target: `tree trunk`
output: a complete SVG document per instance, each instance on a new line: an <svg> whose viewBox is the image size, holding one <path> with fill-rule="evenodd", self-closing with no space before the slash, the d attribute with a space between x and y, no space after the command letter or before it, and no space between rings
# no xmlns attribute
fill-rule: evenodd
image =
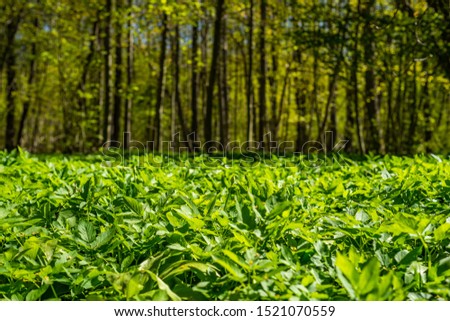
<svg viewBox="0 0 450 321"><path fill-rule="evenodd" d="M183 141L186 137L187 133L186 124L184 120L184 116L181 102L180 87L179 89L180 69L179 63L180 57L180 37L179 26L178 23L175 27L175 46L174 55L175 71L174 78L175 100L178 118L180 124L181 130L181 137Z"/></svg>
<svg viewBox="0 0 450 321"><path fill-rule="evenodd" d="M391 138L393 131L393 117L394 117L392 108L393 88L393 81L390 77L387 81L387 104L388 112L387 110L386 129L386 142L385 140L386 148L386 152L389 152L388 153L392 151L392 138Z"/></svg>
<svg viewBox="0 0 450 321"><path fill-rule="evenodd" d="M253 0L250 0L249 15L249 21L248 23L249 27L248 50L249 64L248 62L247 85L247 141L253 141L254 137L254 129L253 122L254 124L253 116L254 112L253 111L254 105L253 86L252 82L253 60L253 8L254 4Z"/></svg>
<svg viewBox="0 0 450 321"><path fill-rule="evenodd" d="M7 151L11 151L16 147L15 140L15 105L16 103L15 98L17 90L16 81L16 59L15 54L11 48L7 55L6 60L6 114L5 147Z"/></svg>
<svg viewBox="0 0 450 321"><path fill-rule="evenodd" d="M111 134L111 139L114 141L120 141L120 122L121 118L122 96L122 30L121 18L122 14L122 0L116 0L116 10L118 14L116 19L117 19L115 26L115 35L116 41L115 46L115 66L114 99L114 105L113 120Z"/></svg>
<svg viewBox="0 0 450 321"><path fill-rule="evenodd" d="M89 69L94 59L96 48L95 49L97 40L96 36L99 32L100 12L99 10L96 15L96 19L93 25L91 34L91 38L89 46L89 51L84 64L83 65L80 79L77 86L77 89L79 92L77 99L77 107L80 112L82 116L81 121L76 125L80 128L81 136L82 134L81 147L84 151L84 147L86 138L86 126L87 108L88 100L85 95L88 75ZM101 111L97 111L100 115L101 115ZM100 107L103 103L103 99L100 105Z"/></svg>
<svg viewBox="0 0 450 321"><path fill-rule="evenodd" d="M126 103L125 107L124 120L124 131L127 133L131 133L131 122L133 102L133 88L132 90L133 82L133 64L134 60L133 43L133 30L132 26L133 14L132 12L133 8L133 0L128 0L128 4L129 14L127 24L128 31L127 44L127 88L128 94ZM127 149L129 148L129 139L124 139L124 148Z"/></svg>
<svg viewBox="0 0 450 321"><path fill-rule="evenodd" d="M227 52L226 27L226 21L224 18L222 24L222 43L221 58L222 60L220 66L219 78L220 94L220 102L221 100L220 109L220 130L221 142L224 147L228 144L229 136L229 116L228 118L229 110L229 101L227 69L227 62L228 56Z"/></svg>
<svg viewBox="0 0 450 321"><path fill-rule="evenodd" d="M363 11L363 15L365 20L364 31L364 57L367 68L365 72L365 102L366 138L367 150L369 151L380 152L380 136L378 127L379 117L378 105L376 91L376 82L374 66L375 60L375 46L374 48L375 38L371 21L373 8L375 1L373 0L369 0Z"/></svg>
<svg viewBox="0 0 450 321"><path fill-rule="evenodd" d="M165 80L165 68L166 50L167 34L168 30L167 21L168 18L166 13L164 11L162 19L162 27L161 44L159 60L159 72L157 84L157 90L155 110L155 121L154 125L156 131L153 137L154 142L156 150L159 150L160 143L161 137L161 132L162 124L161 124L163 112L163 107Z"/></svg>
<svg viewBox="0 0 450 321"><path fill-rule="evenodd" d="M276 131L278 114L277 111L278 107L277 100L277 92L278 90L277 85L277 81L276 77L278 72L278 67L277 54L274 41L272 39L271 48L271 57L272 63L271 65L272 69L270 73L268 78L270 86L271 91L270 92L271 98L270 96L271 108L271 117L269 122L270 124L271 137L275 142L277 139L277 135Z"/></svg>
<svg viewBox="0 0 450 321"><path fill-rule="evenodd" d="M433 128L437 128L439 126L433 126L431 120L431 110L429 92L429 81L428 64L427 60L424 60L422 66L423 66L422 70L426 72L426 77L422 95L423 95L424 104L423 106L425 122L425 126L424 141L427 153L431 153L431 148L430 143L432 138L433 132Z"/></svg>
<svg viewBox="0 0 450 321"><path fill-rule="evenodd" d="M15 36L18 30L19 26L22 16L22 12L23 8L19 8L17 13L12 17L8 18L6 23L5 30L6 43L2 51L2 56L0 62L0 72L2 71L5 63L10 58L8 57L13 50Z"/></svg>
<svg viewBox="0 0 450 321"><path fill-rule="evenodd" d="M300 50L298 49L294 51L294 61L296 64L296 71L294 79L295 91L295 100L297 111L297 121L296 128L297 134L295 147L297 151L301 151L303 146L308 140L306 117L307 112L306 109L306 90L303 78L301 79L300 71L300 67L302 63L302 59ZM289 124L287 122L286 126Z"/></svg>
<svg viewBox="0 0 450 321"><path fill-rule="evenodd" d="M106 12L105 31L104 44L105 48L104 65L105 74L104 89L104 108L103 131L103 137L104 141L109 141L111 132L110 120L111 116L110 114L111 94L111 77L112 67L111 44L111 30L112 8L112 0L106 0L106 4L105 8Z"/></svg>
<svg viewBox="0 0 450 321"><path fill-rule="evenodd" d="M347 151L352 152L353 152L353 140L352 129L354 128L354 124L355 124L351 98L352 97L354 96L351 85L350 87L349 85L346 90L347 95L348 99L346 103L346 120L344 134L345 140L349 141L348 142L346 146L347 147Z"/></svg>
<svg viewBox="0 0 450 321"><path fill-rule="evenodd" d="M197 99L198 91L198 33L199 29L198 22L194 22L196 23L192 27L192 53L191 88L191 130L197 137L198 123L198 97Z"/></svg>
<svg viewBox="0 0 450 321"><path fill-rule="evenodd" d="M16 75L16 57L14 51L14 39L18 29L21 18L21 10L17 15L8 20L6 24L6 45L4 49L3 58L1 64L0 73L3 68L3 64L6 63L6 116L5 139L5 148L9 151L13 150L16 146L15 134L15 105L16 103L15 98L17 90Z"/></svg>
<svg viewBox="0 0 450 321"><path fill-rule="evenodd" d="M31 58L29 67L28 86L28 93L26 101L23 104L23 109L20 121L17 137L17 145L22 145L23 143L22 141L25 124L33 96L32 94L36 92L34 88L34 82L36 70L36 62L37 48L36 41L33 41L31 45ZM38 17L35 17L33 22L34 32L38 33L39 23Z"/></svg>
<svg viewBox="0 0 450 321"><path fill-rule="evenodd" d="M284 104L286 93L287 88L291 70L289 65L286 71L285 76L283 82L282 90L278 109L277 114L275 121L274 133L274 137L278 139L281 122L282 117L284 110Z"/></svg>
<svg viewBox="0 0 450 321"><path fill-rule="evenodd" d="M356 25L354 45L353 52L353 58L351 72L351 81L353 89L353 97L355 114L356 126L359 150L361 154L365 154L365 147L362 132L359 109L358 88L358 65L359 61L358 56L359 32L359 19ZM362 1L358 0L357 13L356 17L360 15L360 7Z"/></svg>
<svg viewBox="0 0 450 321"><path fill-rule="evenodd" d="M417 70L416 63L414 60L413 67L412 87L411 100L411 104L409 110L409 124L408 135L407 140L403 142L407 148L408 153L413 153L415 144L415 136L417 121L417 86L416 82L417 76Z"/></svg>
<svg viewBox="0 0 450 321"><path fill-rule="evenodd" d="M327 141L327 152L331 152L334 146L334 143L337 138L338 133L337 132L337 120L336 99L336 81L334 84L333 93L330 104L330 127L329 131L332 133L331 137L326 137L330 140Z"/></svg>
<svg viewBox="0 0 450 321"><path fill-rule="evenodd" d="M215 22L214 30L213 47L210 71L207 91L206 104L206 112L204 122L204 136L206 142L211 141L213 137L212 136L212 124L213 120L212 117L213 111L214 89L215 81L217 73L217 66L218 58L220 50L221 36L221 21L223 16L224 6L224 0L218 0L217 2Z"/></svg>
<svg viewBox="0 0 450 321"><path fill-rule="evenodd" d="M261 0L260 7L261 20L260 31L260 49L260 63L259 86L259 138L259 142L264 143L264 136L266 128L266 84L267 72L266 49L266 39L265 30L267 10L267 5L266 0Z"/></svg>

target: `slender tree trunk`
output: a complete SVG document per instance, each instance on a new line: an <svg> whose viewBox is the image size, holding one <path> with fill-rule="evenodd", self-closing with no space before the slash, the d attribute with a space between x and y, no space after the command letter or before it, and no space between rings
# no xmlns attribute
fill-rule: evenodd
<svg viewBox="0 0 450 321"><path fill-rule="evenodd" d="M271 57L272 63L271 65L272 69L270 73L268 78L270 86L270 92L271 98L270 96L271 110L271 117L269 122L270 124L271 137L275 142L277 139L277 135L276 131L278 114L277 111L278 107L277 100L277 90L278 92L277 83L277 79L276 79L278 71L278 67L277 54L274 41L272 39L271 48Z"/></svg>
<svg viewBox="0 0 450 321"><path fill-rule="evenodd" d="M277 113L277 116L275 120L274 135L274 137L278 138L281 122L282 116L284 112L284 104L286 93L287 88L289 80L291 70L290 69L290 65L289 65L286 71L285 76L283 81L283 85L280 99L279 106Z"/></svg>
<svg viewBox="0 0 450 321"><path fill-rule="evenodd" d="M323 135L326 128L327 123L329 114L330 114L330 109L332 109L335 101L335 95L337 86L337 82L339 71L339 64L336 64L336 66L332 76L329 81L328 88L328 92L329 92L326 105L325 108L325 114L319 129L319 138Z"/></svg>
<svg viewBox="0 0 450 321"><path fill-rule="evenodd" d="M232 140L237 140L239 136L238 128L238 124L241 125L237 120L238 120L238 110L241 110L241 107L239 97L239 92L238 88L241 88L242 78L243 77L239 77L239 71L240 65L236 64L234 64L234 78L235 82L234 99L234 107L233 114L234 124ZM246 77L247 78L244 71L244 84L245 82ZM246 70L246 68L243 69ZM244 60L245 62L245 57ZM248 135L248 130L247 133Z"/></svg>
<svg viewBox="0 0 450 321"><path fill-rule="evenodd" d="M111 91L112 83L111 85L112 76L111 78L112 69L111 40L111 31L112 9L112 0L106 0L106 4L105 8L106 12L105 30L104 47L105 45L104 68L105 72L104 91L105 96L104 99L104 108L103 131L103 138L106 142L110 140L111 129L110 122L111 117L110 113L111 97Z"/></svg>
<svg viewBox="0 0 450 321"><path fill-rule="evenodd" d="M36 41L33 41L31 45L31 58L29 67L28 84L28 93L26 101L23 104L23 109L20 121L17 137L17 145L22 145L23 135L25 124L33 97L33 93L37 92L33 89L36 70L36 62L37 48ZM33 22L34 32L38 32L39 25L39 21L37 15Z"/></svg>
<svg viewBox="0 0 450 321"><path fill-rule="evenodd" d="M351 80L353 87L353 97L355 113L356 124L356 128L358 141L359 150L361 154L365 154L365 147L362 132L362 128L360 118L359 108L358 89L358 65L359 61L358 57L359 31L360 26L359 19L356 25L356 27L353 54L354 55L352 64L351 73ZM360 14L360 0L358 0L357 19Z"/></svg>
<svg viewBox="0 0 450 321"><path fill-rule="evenodd" d="M132 12L133 8L133 0L128 0L128 6L129 12L127 24L128 33L127 40L127 88L128 94L125 106L124 121L124 131L131 134L131 122L133 102L133 70L134 56L133 45L133 30L132 26L133 14ZM129 148L129 140L125 138L124 143L124 148L127 149Z"/></svg>
<svg viewBox="0 0 450 321"><path fill-rule="evenodd" d="M165 68L166 50L167 34L168 30L167 21L168 18L166 13L164 11L162 19L162 27L161 44L159 60L159 72L157 84L157 90L155 110L155 127L154 125L156 131L154 137L155 146L156 150L159 150L161 135L162 124L163 106L164 95L165 89Z"/></svg>
<svg viewBox="0 0 450 321"><path fill-rule="evenodd" d="M286 116L284 122L284 129L283 140L286 141L288 140L289 128L290 110L290 108L287 108L286 112ZM288 77L287 90L287 106L291 106L291 83L289 78ZM297 148L295 145L294 148Z"/></svg>
<svg viewBox="0 0 450 321"><path fill-rule="evenodd" d="M17 90L16 79L16 58L15 54L11 48L10 51L7 55L6 60L6 116L5 139L5 146L6 150L11 151L16 147L15 132L15 113L16 103L15 98Z"/></svg>
<svg viewBox="0 0 450 321"><path fill-rule="evenodd" d="M429 81L428 64L427 60L423 60L422 68L426 73L426 77L422 95L423 95L424 104L423 106L425 122L425 126L424 141L427 153L431 153L431 148L430 143L432 138L433 132L433 126L431 122L431 110L429 92Z"/></svg>
<svg viewBox="0 0 450 321"><path fill-rule="evenodd" d="M195 133L195 136L197 136L198 124L198 74L198 30L199 32L198 21L192 27L192 52L191 89L191 132Z"/></svg>
<svg viewBox="0 0 450 321"><path fill-rule="evenodd" d="M417 76L417 68L415 60L413 66L412 88L411 99L411 103L409 111L409 122L408 135L407 139L404 143L408 152L409 153L413 153L415 145L415 137L417 121L417 86L416 82Z"/></svg>
<svg viewBox="0 0 450 321"><path fill-rule="evenodd" d="M99 88L97 97L96 120L96 130L93 141L93 144L100 146L104 143L103 138L103 112L105 95L104 91L106 86L105 85L105 69L101 67L98 82L98 88ZM97 30L96 39L96 47L98 52L102 52L104 44L103 38L102 37L102 33L104 29L103 26Z"/></svg>
<svg viewBox="0 0 450 321"><path fill-rule="evenodd" d="M111 135L111 139L114 141L121 141L120 128L121 115L122 103L122 70L123 66L122 57L122 26L121 22L122 10L122 0L116 0L116 11L118 12L117 19L115 26L115 65L114 93L114 107L112 128Z"/></svg>
<svg viewBox="0 0 450 321"><path fill-rule="evenodd" d="M175 26L175 48L174 53L175 73L174 78L175 100L178 117L181 129L181 137L185 140L187 133L187 129L184 116L181 102L181 98L179 85L180 79L180 37L179 26L177 23Z"/></svg>
<svg viewBox="0 0 450 321"><path fill-rule="evenodd" d="M393 116L394 118L392 102L393 96L393 80L391 79L390 78L387 82L387 115L385 133L386 133L385 138L385 146L386 144L385 151L388 152L388 153L392 151L392 138L391 138L393 131Z"/></svg>
<svg viewBox="0 0 450 321"><path fill-rule="evenodd" d="M225 148L228 143L229 137L229 101L228 78L228 66L227 62L228 56L227 40L226 35L226 20L227 19L223 18L222 25L222 39L221 62L220 67L221 69L219 74L220 76L219 80L220 88L221 109L220 112L220 130L221 142L224 147Z"/></svg>
<svg viewBox="0 0 450 321"><path fill-rule="evenodd" d="M336 82L334 85L333 93L330 104L330 127L329 131L332 133L332 137L328 137L327 146L327 152L331 152L334 146L333 145L338 136L337 127L337 118L336 97Z"/></svg>
<svg viewBox="0 0 450 321"><path fill-rule="evenodd" d="M19 8L13 17L10 17L6 22L5 31L6 43L3 49L1 54L0 67L0 72L2 71L5 63L9 58L10 53L13 51L14 41L17 32L19 27L20 22L22 18L22 12L23 8Z"/></svg>
<svg viewBox="0 0 450 321"><path fill-rule="evenodd" d="M201 89L201 114L204 125L205 120L206 110L207 94L208 88L207 83L208 85L208 72L207 68L208 56L208 43L209 25L209 21L206 8L203 8L202 13L206 17L202 21L202 26L200 30L201 38L201 61L204 62L201 66L199 72L199 89ZM198 123L200 126L200 118ZM203 130L204 133L204 127Z"/></svg>
<svg viewBox="0 0 450 321"><path fill-rule="evenodd" d="M365 72L365 101L366 137L367 150L369 151L380 152L380 135L378 127L379 118L378 105L376 91L376 82L374 66L375 60L375 38L371 21L372 17L372 13L375 1L373 0L369 0L365 6L362 14L363 14L365 20L364 29L364 57L367 68Z"/></svg>
<svg viewBox="0 0 450 321"><path fill-rule="evenodd" d="M348 141L346 147L349 152L353 152L353 138L352 129L353 131L355 125L353 109L352 108L352 103L351 99L354 95L353 93L351 83L346 89L347 97L349 98L346 103L346 119L344 133L345 140L347 140Z"/></svg>
<svg viewBox="0 0 450 321"><path fill-rule="evenodd" d="M320 132L320 122L321 116L319 111L318 94L318 81L319 75L318 77L319 62L318 51L315 46L313 49L313 78L312 107L310 110L310 119L311 125L310 123L309 129L308 136L312 138L313 120L315 113L316 123L318 134L317 136L320 137L321 133ZM314 31L314 36L316 33Z"/></svg>
<svg viewBox="0 0 450 321"><path fill-rule="evenodd" d="M16 67L16 56L14 52L14 39L18 29L21 18L21 10L16 15L7 21L6 26L6 44L1 62L0 72L2 71L4 62L6 65L6 116L5 139L5 148L9 151L13 150L16 146L15 133L15 113L16 103L15 98L17 90Z"/></svg>
<svg viewBox="0 0 450 321"><path fill-rule="evenodd" d="M253 141L254 137L254 131L253 122L254 124L253 116L254 112L253 111L254 105L253 86L252 82L253 62L253 12L254 0L250 0L248 29L249 27L248 50L248 55L249 63L248 61L247 84L247 141Z"/></svg>
<svg viewBox="0 0 450 321"><path fill-rule="evenodd" d="M206 142L211 141L213 137L212 136L213 111L214 91L214 87L217 73L217 69L218 57L220 52L221 34L221 21L223 16L224 8L224 0L217 0L216 13L214 30L213 49L212 55L210 71L208 84L206 102L206 113L204 121L204 136Z"/></svg>
<svg viewBox="0 0 450 321"><path fill-rule="evenodd" d="M307 143L308 137L308 133L306 119L307 110L306 109L306 90L303 78L301 79L300 71L300 67L302 63L301 53L299 49L294 51L294 61L296 64L296 71L294 79L295 91L295 100L297 111L297 121L296 128L297 134L295 147L297 151L301 151L303 144ZM289 124L287 122L286 126Z"/></svg>
<svg viewBox="0 0 450 321"><path fill-rule="evenodd" d="M402 147L402 139L404 128L403 115L402 111L403 109L403 105L404 101L402 97L402 88L405 81L404 77L403 60L403 56L400 54L398 66L399 64L399 77L397 77L398 81L397 90L395 100L395 110L394 119L395 119L393 128L393 132L397 134L392 136L392 141L394 142L395 152L398 153Z"/></svg>
<svg viewBox="0 0 450 321"><path fill-rule="evenodd" d="M179 141L172 141L175 137L176 132L177 128L177 113L176 109L177 109L176 103L177 105L176 94L176 85L177 87L176 81L172 81L172 90L170 94L171 96L171 108L170 127L170 131L172 139L171 138L173 148L177 149L179 146ZM171 69L173 73L173 80L175 80L175 64L171 64ZM175 47L174 40L175 40L173 37L171 47L173 48ZM174 50L173 53L175 52Z"/></svg>
<svg viewBox="0 0 450 321"><path fill-rule="evenodd" d="M259 142L264 143L264 136L266 129L266 80L267 76L266 41L266 31L265 33L267 10L267 0L261 0L260 5L260 13L261 17L260 30L260 37L259 41L260 49L260 63L259 86L259 138Z"/></svg>

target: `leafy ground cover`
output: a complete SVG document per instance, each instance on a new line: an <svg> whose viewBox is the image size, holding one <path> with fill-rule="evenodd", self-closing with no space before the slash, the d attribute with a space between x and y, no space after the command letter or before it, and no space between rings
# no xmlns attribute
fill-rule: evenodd
<svg viewBox="0 0 450 321"><path fill-rule="evenodd" d="M298 158L290 158L290 167L281 160L245 167L224 158L213 166L206 166L201 158L187 159L160 168L144 164L137 167L138 158L131 158L127 166L107 167L100 156L73 157L47 156L39 158L20 152L9 154L0 152L0 295L3 299L28 300L60 299L65 300L226 300L230 299L253 300L442 300L450 300L450 160L434 156L398 157L369 157L360 161L330 162L308 167Z"/></svg>

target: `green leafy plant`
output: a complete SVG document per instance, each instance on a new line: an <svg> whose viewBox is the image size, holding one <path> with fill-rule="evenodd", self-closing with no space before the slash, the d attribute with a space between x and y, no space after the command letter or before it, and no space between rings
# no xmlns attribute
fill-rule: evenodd
<svg viewBox="0 0 450 321"><path fill-rule="evenodd" d="M289 158L290 168L284 160L271 160L271 164L242 167L226 159L216 162L215 166L206 166L203 159L194 158L154 168L131 156L126 167L103 167L99 156L69 157L57 156L33 157L23 152L18 154L0 153L0 297L5 300L346 300L448 300L450 296L450 161L442 157L380 157L324 163L319 167L308 167L298 158Z"/></svg>

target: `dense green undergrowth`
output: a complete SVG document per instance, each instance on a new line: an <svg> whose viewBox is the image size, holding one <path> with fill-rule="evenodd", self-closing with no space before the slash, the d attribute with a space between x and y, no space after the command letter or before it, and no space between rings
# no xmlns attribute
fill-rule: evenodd
<svg viewBox="0 0 450 321"><path fill-rule="evenodd" d="M450 160L434 156L398 157L370 157L363 161L326 162L316 166L308 166L297 158L290 158L289 166L282 160L246 166L226 159L206 164L198 159L189 159L157 168L141 162L137 167L137 158L131 156L127 166L104 167L100 156L77 157L49 156L38 158L20 152L9 154L0 152L0 298L8 300L168 300L348 300L450 300Z"/></svg>

